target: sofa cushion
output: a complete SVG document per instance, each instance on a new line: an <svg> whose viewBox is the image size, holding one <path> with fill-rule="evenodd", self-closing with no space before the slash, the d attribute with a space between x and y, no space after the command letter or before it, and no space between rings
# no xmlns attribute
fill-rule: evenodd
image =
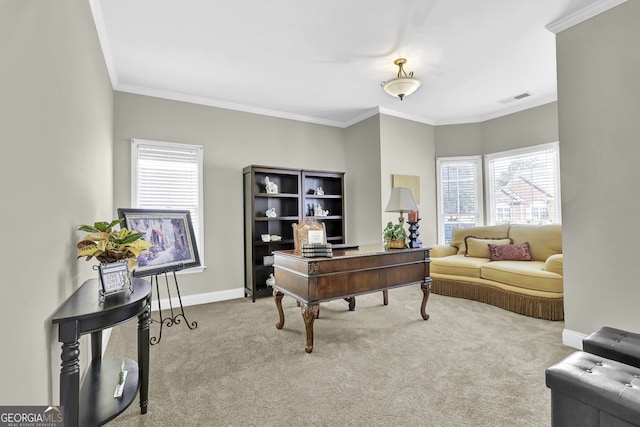
<svg viewBox="0 0 640 427"><path fill-rule="evenodd" d="M552 272L563 275L563 254L557 254L549 257L545 262L544 270Z"/></svg>
<svg viewBox="0 0 640 427"><path fill-rule="evenodd" d="M532 257L536 261L545 261L549 256L562 253L562 237L560 224L531 225L525 224L512 224L509 230L508 236L512 239L514 244L518 244L528 242L530 247Z"/></svg>
<svg viewBox="0 0 640 427"><path fill-rule="evenodd" d="M466 236L464 240L466 248L465 256L471 257L488 258L490 257L489 244L497 245L509 245L513 242L508 238L478 238L474 236Z"/></svg>
<svg viewBox="0 0 640 427"><path fill-rule="evenodd" d="M463 255L466 253L466 246L464 240L466 236L474 236L477 238L504 238L509 237L509 224L500 224L502 225L482 226L466 228L453 228L450 245L458 248L458 254Z"/></svg>
<svg viewBox="0 0 640 427"><path fill-rule="evenodd" d="M522 244L499 245L491 244L488 245L491 262L492 261L510 260L521 261L532 261L533 259L530 252L529 244L526 242Z"/></svg>
<svg viewBox="0 0 640 427"><path fill-rule="evenodd" d="M430 272L433 273L461 276L473 278L480 278L480 267L486 263L490 262L488 258L482 258L466 257L463 255L452 255L447 257L437 258L431 258L430 268Z"/></svg>
<svg viewBox="0 0 640 427"><path fill-rule="evenodd" d="M545 263L541 261L532 261L528 262L516 261L491 261L481 266L481 277L487 280L491 280L521 288L553 292L563 292L563 277L556 273L544 270Z"/></svg>
<svg viewBox="0 0 640 427"><path fill-rule="evenodd" d="M449 245L433 245L432 247L431 245L430 256L433 257L443 257L457 254L457 248L453 247Z"/></svg>

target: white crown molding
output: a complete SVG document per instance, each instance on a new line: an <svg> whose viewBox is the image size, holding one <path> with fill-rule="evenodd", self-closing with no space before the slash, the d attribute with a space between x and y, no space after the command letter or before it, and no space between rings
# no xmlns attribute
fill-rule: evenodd
<svg viewBox="0 0 640 427"><path fill-rule="evenodd" d="M466 117L453 119L439 120L435 122L435 126L448 125L479 123L490 120L544 105L557 101L557 93L549 96L539 98L509 106L508 108L503 108L495 112L488 115L475 117Z"/></svg>
<svg viewBox="0 0 640 427"><path fill-rule="evenodd" d="M481 117L480 122L490 120L511 114L526 110L557 101L557 93L549 96L534 99L521 103L511 104L511 106L505 109L501 109L500 111Z"/></svg>
<svg viewBox="0 0 640 427"><path fill-rule="evenodd" d="M341 122L309 116L285 112L247 105L218 100L192 95L169 91L165 91L141 86L122 84L113 89L118 91L148 96L183 102L202 105L255 114L311 123L335 127L345 127L343 122Z"/></svg>
<svg viewBox="0 0 640 427"><path fill-rule="evenodd" d="M403 113L398 112L384 107L378 107L380 113L383 114L407 120L430 125L435 125L435 121L431 119L422 117L415 116Z"/></svg>
<svg viewBox="0 0 640 427"><path fill-rule="evenodd" d="M556 34L608 10L627 1L628 0L599 0L594 3L569 15L558 19L545 26L546 29L555 34Z"/></svg>
<svg viewBox="0 0 640 427"><path fill-rule="evenodd" d="M88 0L93 17L99 42L101 47L105 63L112 87L114 90L118 85L118 81L116 69L111 52L103 14L100 2L99 0Z"/></svg>
<svg viewBox="0 0 640 427"><path fill-rule="evenodd" d="M486 116L476 117L467 117L448 120L435 120L403 113L380 106L369 109L358 115L344 122L319 118L240 104L168 91L163 91L147 87L132 85L120 85L113 90L123 92L194 104L244 112L261 115L342 128L346 128L369 118L377 114L382 114L433 126L446 125L477 123L504 116L553 102L557 100L557 95L537 99L521 104L514 105Z"/></svg>
<svg viewBox="0 0 640 427"><path fill-rule="evenodd" d="M364 112L342 123L340 127L345 128L349 127L360 122L365 120L380 113L379 107L375 107L364 111Z"/></svg>

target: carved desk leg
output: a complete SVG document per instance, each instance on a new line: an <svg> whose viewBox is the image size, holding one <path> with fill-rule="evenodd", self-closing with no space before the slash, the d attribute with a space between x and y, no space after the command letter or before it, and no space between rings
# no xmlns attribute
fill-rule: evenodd
<svg viewBox="0 0 640 427"><path fill-rule="evenodd" d="M279 291L274 289L273 294L276 306L279 316L279 321L276 325L277 330L278 329L282 329L284 325L285 321L284 313L282 307L282 300L284 295L283 293Z"/></svg>
<svg viewBox="0 0 640 427"><path fill-rule="evenodd" d="M421 307L421 315L424 320L428 320L429 316L426 312L426 306L430 295L431 283L431 278L427 278L424 283L421 284L421 288L423 293L423 297Z"/></svg>
<svg viewBox="0 0 640 427"><path fill-rule="evenodd" d="M303 318L305 323L307 338L305 350L307 353L311 353L313 349L313 342L314 338L313 333L313 327L314 321L318 315L319 308L319 304L311 305L303 303L301 309Z"/></svg>
<svg viewBox="0 0 640 427"><path fill-rule="evenodd" d="M150 309L150 302L146 308L138 317L138 359L140 374L140 402L141 414L146 414L148 407L148 394L149 372L149 349L150 341L149 337Z"/></svg>

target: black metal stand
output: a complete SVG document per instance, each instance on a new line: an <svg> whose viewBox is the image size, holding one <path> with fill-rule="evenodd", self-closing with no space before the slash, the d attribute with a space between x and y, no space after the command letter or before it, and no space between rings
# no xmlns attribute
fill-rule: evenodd
<svg viewBox="0 0 640 427"><path fill-rule="evenodd" d="M180 306L180 313L174 313L174 309L171 300L171 295L168 278L166 272L159 274L164 274L166 286L170 309L171 317L163 318L160 299L158 274L151 276L151 283L152 287L155 278L156 291L158 304L158 311L160 318L159 322L151 317L151 323L155 322L160 323L160 329L157 337L151 337L150 344L154 345L160 342L162 335L162 331L164 324L168 327L181 323L180 316L184 319L187 326L190 330L197 328L197 322L189 322L185 315L178 284L177 276L174 269L172 272L176 290Z"/></svg>
<svg viewBox="0 0 640 427"><path fill-rule="evenodd" d="M409 228L409 248L418 248L422 247L422 242L418 237L420 233L418 232L419 226L419 222L420 218L414 222L408 220Z"/></svg>

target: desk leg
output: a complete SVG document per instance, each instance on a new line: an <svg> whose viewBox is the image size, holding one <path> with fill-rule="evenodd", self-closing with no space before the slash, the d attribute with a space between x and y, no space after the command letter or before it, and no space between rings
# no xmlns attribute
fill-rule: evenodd
<svg viewBox="0 0 640 427"><path fill-rule="evenodd" d="M430 278L420 285L423 293L423 297L421 307L421 315L424 320L428 320L429 316L426 312L426 306L430 295L431 285L431 280Z"/></svg>
<svg viewBox="0 0 640 427"><path fill-rule="evenodd" d="M279 316L279 320L275 327L278 329L282 329L284 325L285 321L284 314L282 307L282 300L284 295L283 293L279 291L274 289L273 294L276 306Z"/></svg>
<svg viewBox="0 0 640 427"><path fill-rule="evenodd" d="M303 319L304 319L306 329L307 339L305 350L307 353L311 353L313 349L313 342L314 338L313 333L313 328L314 320L318 317L319 309L319 304L311 305L303 303L301 307Z"/></svg>
<svg viewBox="0 0 640 427"><path fill-rule="evenodd" d="M383 305L388 305L388 290L384 290L383 293Z"/></svg>
<svg viewBox="0 0 640 427"><path fill-rule="evenodd" d="M140 402L141 414L146 414L148 407L148 393L149 371L149 349L150 341L149 336L150 302L146 308L138 317L138 357L140 380Z"/></svg>

